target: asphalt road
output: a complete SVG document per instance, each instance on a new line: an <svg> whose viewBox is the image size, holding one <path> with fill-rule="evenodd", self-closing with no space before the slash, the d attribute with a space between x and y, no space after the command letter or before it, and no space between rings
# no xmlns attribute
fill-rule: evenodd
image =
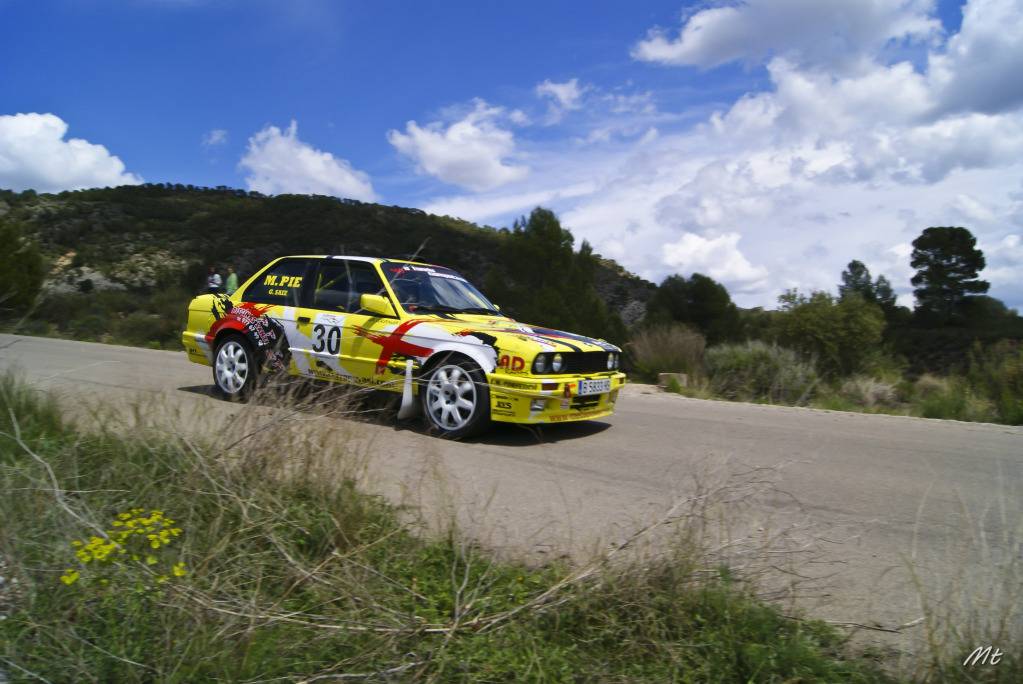
<svg viewBox="0 0 1023 684"><path fill-rule="evenodd" d="M635 384L626 389L615 415L606 421L545 427L541 432L504 425L472 443L449 443L385 421L326 420L368 455L370 484L390 497L448 514L497 552L538 557L569 555L579 560L621 541L667 513L676 502L712 490L706 500L727 499L733 502L706 509L705 514L728 522L716 530L733 562L779 568L765 582L775 588L794 580L799 604L823 619L891 628L922 617L921 596L945 609L983 600L995 611L1010 562L1019 560L1023 513L1023 428L687 399ZM71 408L144 396L176 409L161 414L188 412L220 420L247 409L210 397L211 370L191 363L180 353L0 334L0 367L16 366L31 382L54 390ZM906 648L922 626L906 627L896 641ZM664 545L671 532L665 526L649 537Z"/></svg>

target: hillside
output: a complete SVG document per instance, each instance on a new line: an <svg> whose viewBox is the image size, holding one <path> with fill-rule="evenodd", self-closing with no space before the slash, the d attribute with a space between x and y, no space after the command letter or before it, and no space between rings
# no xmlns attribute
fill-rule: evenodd
<svg viewBox="0 0 1023 684"><path fill-rule="evenodd" d="M318 196L283 195L274 197L222 187L214 189L177 185L143 185L48 194L0 192L0 219L20 223L26 233L36 240L51 264L45 290L52 293L99 290L149 290L168 285L198 292L208 265L233 266L243 279L272 258L289 253L341 253L403 257L418 252L421 259L451 266L482 286L500 261L511 232L412 209ZM594 256L593 287L611 315L617 314L627 327L639 321L655 285L632 275L615 262ZM516 302L497 302L514 312Z"/></svg>

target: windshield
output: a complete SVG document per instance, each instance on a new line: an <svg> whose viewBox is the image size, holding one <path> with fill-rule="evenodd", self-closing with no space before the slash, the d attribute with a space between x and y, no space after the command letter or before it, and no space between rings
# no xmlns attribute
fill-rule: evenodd
<svg viewBox="0 0 1023 684"><path fill-rule="evenodd" d="M381 268L402 307L409 313L467 313L500 315L495 306L461 275L447 268L435 266L426 266L395 262L382 262Z"/></svg>

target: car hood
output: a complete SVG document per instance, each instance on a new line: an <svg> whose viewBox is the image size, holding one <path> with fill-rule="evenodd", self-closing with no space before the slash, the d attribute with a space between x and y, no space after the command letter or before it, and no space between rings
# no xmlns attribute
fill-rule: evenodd
<svg viewBox="0 0 1023 684"><path fill-rule="evenodd" d="M445 317L433 316L422 316L414 318L432 326L440 327L447 333L463 337L472 336L507 353L534 354L542 351L555 352L590 352L594 351L621 352L620 348L604 340L544 327L523 324L506 317L483 316L463 314L453 314Z"/></svg>

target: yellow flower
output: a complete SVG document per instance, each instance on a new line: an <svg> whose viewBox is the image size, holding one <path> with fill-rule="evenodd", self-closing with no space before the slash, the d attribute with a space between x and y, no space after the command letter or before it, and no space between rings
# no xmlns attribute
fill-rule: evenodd
<svg viewBox="0 0 1023 684"><path fill-rule="evenodd" d="M74 583L78 580L80 576L80 572L76 570L72 569L67 569L64 574L61 575L60 579L64 584L69 586Z"/></svg>
<svg viewBox="0 0 1023 684"><path fill-rule="evenodd" d="M146 558L146 564L148 565L152 565L157 564L158 560L155 556L149 555Z"/></svg>
<svg viewBox="0 0 1023 684"><path fill-rule="evenodd" d="M156 577L156 582L159 584L165 583L169 578L165 575L161 575Z"/></svg>
<svg viewBox="0 0 1023 684"><path fill-rule="evenodd" d="M183 562L179 562L174 565L172 569L173 574L175 577L179 577L186 576L187 572L185 568L185 564Z"/></svg>

